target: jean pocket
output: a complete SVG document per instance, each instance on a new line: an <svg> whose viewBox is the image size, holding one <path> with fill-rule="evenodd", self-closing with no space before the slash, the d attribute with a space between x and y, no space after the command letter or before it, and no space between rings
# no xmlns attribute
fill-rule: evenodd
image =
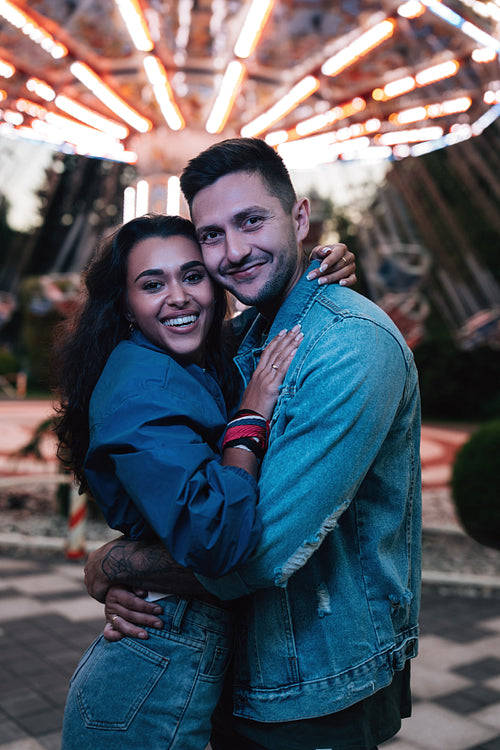
<svg viewBox="0 0 500 750"><path fill-rule="evenodd" d="M135 639L125 639L116 643L110 643L100 638L86 653L73 679L80 713L87 728L103 729L126 730L169 665L170 659L165 656L150 649Z"/></svg>
<svg viewBox="0 0 500 750"><path fill-rule="evenodd" d="M203 658L200 670L200 674L206 677L214 678L218 678L224 675L228 667L232 653L232 649L218 645L211 647L211 644L209 643Z"/></svg>

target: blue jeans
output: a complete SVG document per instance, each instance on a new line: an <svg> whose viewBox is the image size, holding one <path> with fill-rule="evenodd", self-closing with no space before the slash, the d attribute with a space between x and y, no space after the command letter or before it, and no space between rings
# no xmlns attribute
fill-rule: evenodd
<svg viewBox="0 0 500 750"><path fill-rule="evenodd" d="M136 750L146 747L150 750L204 750L210 739L210 718L220 696L231 653L234 616L231 612L203 602L171 596L159 601L163 608L164 630L148 629L149 640L126 638L116 643L110 643L101 636L89 648L83 656L71 680L64 716L61 750Z"/></svg>

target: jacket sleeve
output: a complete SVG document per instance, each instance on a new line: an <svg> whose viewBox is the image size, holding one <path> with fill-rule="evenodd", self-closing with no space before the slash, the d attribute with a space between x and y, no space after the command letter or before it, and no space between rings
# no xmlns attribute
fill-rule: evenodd
<svg viewBox="0 0 500 750"><path fill-rule="evenodd" d="M224 600L245 595L259 588L285 585L290 575L305 564L329 532L333 530L355 495L388 434L405 391L408 366L401 346L390 332L367 321L349 319L335 324L314 341L300 344L307 352L297 366L296 381L284 386L292 392L278 404L274 419L279 428L273 436L261 470L259 509L263 525L262 537L253 555L232 573L216 581L198 576L208 590Z"/></svg>
<svg viewBox="0 0 500 750"><path fill-rule="evenodd" d="M125 399L102 421L93 425L85 469L90 487L97 497L108 522L133 538L139 538L151 528L179 564L214 577L223 575L247 558L255 547L261 532L261 525L257 510L257 485L253 477L242 469L221 466L216 444L210 445L210 438L193 416L194 409L170 393L167 398L153 389L150 393Z"/></svg>

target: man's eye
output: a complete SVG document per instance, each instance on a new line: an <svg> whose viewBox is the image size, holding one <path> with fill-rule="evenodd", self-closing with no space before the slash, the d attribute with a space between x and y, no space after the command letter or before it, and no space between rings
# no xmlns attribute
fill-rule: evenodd
<svg viewBox="0 0 500 750"><path fill-rule="evenodd" d="M249 217L245 220L244 225L246 227L252 228L256 226L261 224L263 220L263 217L259 216L252 216L250 217Z"/></svg>
<svg viewBox="0 0 500 750"><path fill-rule="evenodd" d="M212 232L207 232L201 237L200 241L202 245L209 245L210 243L217 242L220 236L220 232L216 232L215 230Z"/></svg>

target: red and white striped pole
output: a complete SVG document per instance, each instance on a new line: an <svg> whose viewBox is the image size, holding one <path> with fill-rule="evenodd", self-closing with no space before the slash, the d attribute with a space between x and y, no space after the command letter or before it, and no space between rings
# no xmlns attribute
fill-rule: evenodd
<svg viewBox="0 0 500 750"><path fill-rule="evenodd" d="M73 481L70 485L69 511L67 537L65 554L68 559L82 559L86 554L85 531L87 512L87 499L85 494L79 494L78 490Z"/></svg>

